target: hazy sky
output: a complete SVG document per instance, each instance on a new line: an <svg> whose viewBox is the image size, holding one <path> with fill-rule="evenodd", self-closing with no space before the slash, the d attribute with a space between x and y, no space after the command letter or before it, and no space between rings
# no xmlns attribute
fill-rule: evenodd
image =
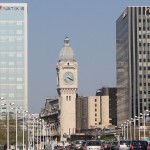
<svg viewBox="0 0 150 150"><path fill-rule="evenodd" d="M28 57L29 61L28 65L29 69L28 77L29 81L29 91L28 89L29 97L29 113L40 113L41 108L43 108L45 104L46 98L51 97L57 96L56 83L56 64L59 59L59 55L60 51L63 46L65 37L68 36L70 39L70 44L74 51L79 68L78 73L79 77L78 84L78 94L84 96L90 96L95 95L97 89L106 86L112 87L116 86L116 46L115 42L116 32L116 21L123 11L127 6L150 6L150 0L8 0L0 0L0 2L21 2L28 3Z"/></svg>

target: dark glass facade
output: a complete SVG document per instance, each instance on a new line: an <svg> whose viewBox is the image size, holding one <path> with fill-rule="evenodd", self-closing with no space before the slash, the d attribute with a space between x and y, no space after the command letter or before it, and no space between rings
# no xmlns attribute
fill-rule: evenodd
<svg viewBox="0 0 150 150"><path fill-rule="evenodd" d="M116 22L116 60L117 82L117 113L118 125L120 125L131 118L133 118L140 115L140 113L144 113L146 109L150 110L150 37L150 20L149 16L147 12L150 7L144 6L146 7L140 6L142 7L127 7L123 12Z"/></svg>

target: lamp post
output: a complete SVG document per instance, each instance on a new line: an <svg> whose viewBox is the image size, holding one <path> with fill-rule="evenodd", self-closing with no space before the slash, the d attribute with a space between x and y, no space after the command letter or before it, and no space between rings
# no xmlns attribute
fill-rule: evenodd
<svg viewBox="0 0 150 150"><path fill-rule="evenodd" d="M139 129L139 141L140 139L140 119L144 118L142 117L144 116L140 117L141 116L138 117L139 123L138 121Z"/></svg>
<svg viewBox="0 0 150 150"><path fill-rule="evenodd" d="M24 142L24 138L25 138L24 134L25 128L24 130L25 123L24 125L26 115L25 114L29 112L24 110L23 111L23 150L24 150L25 145Z"/></svg>
<svg viewBox="0 0 150 150"><path fill-rule="evenodd" d="M135 132L136 126L135 128L136 120L137 116L135 116L135 117L130 119L133 121L134 125L134 137L133 135L135 141L136 137Z"/></svg>
<svg viewBox="0 0 150 150"><path fill-rule="evenodd" d="M34 120L35 120L33 115L33 131L32 129L33 135L33 150L34 150Z"/></svg>
<svg viewBox="0 0 150 150"><path fill-rule="evenodd" d="M43 119L42 125L43 133L42 131L43 137L43 148L44 150L45 140L45 131L44 133L45 129L45 125L43 124L45 124Z"/></svg>
<svg viewBox="0 0 150 150"><path fill-rule="evenodd" d="M123 136L124 140L126 139L125 134L125 124L123 124L124 130L124 138Z"/></svg>
<svg viewBox="0 0 150 150"><path fill-rule="evenodd" d="M132 129L131 131L132 125L132 121L131 120L129 121L130 125L130 140L132 140Z"/></svg>
<svg viewBox="0 0 150 150"><path fill-rule="evenodd" d="M128 119L126 123L127 125L127 141L128 139L128 127L129 121Z"/></svg>
<svg viewBox="0 0 150 150"><path fill-rule="evenodd" d="M12 108L10 109L15 109L16 117L16 150L18 146L18 132L17 119L17 114L19 109L22 109L22 107L18 108Z"/></svg>
<svg viewBox="0 0 150 150"><path fill-rule="evenodd" d="M2 106L6 106L7 118L7 150L9 150L9 115L8 103L4 104L2 104ZM12 105L10 106L14 105L14 103L10 103L9 105Z"/></svg>
<svg viewBox="0 0 150 150"><path fill-rule="evenodd" d="M39 119L40 123L40 150L41 148L41 119Z"/></svg>
<svg viewBox="0 0 150 150"><path fill-rule="evenodd" d="M141 112L140 115L143 116L143 121L144 133L144 141L145 139L145 117L146 115L144 111L143 115Z"/></svg>
<svg viewBox="0 0 150 150"><path fill-rule="evenodd" d="M37 132L37 150L38 150L38 118L36 118L37 120L37 126L36 124Z"/></svg>
<svg viewBox="0 0 150 150"><path fill-rule="evenodd" d="M28 113L27 119L28 117L27 122L27 127L28 139L27 137L28 141L27 143L29 144L27 144L28 148L28 150L30 150L30 132L29 128L30 130L29 125L29 123L30 117Z"/></svg>
<svg viewBox="0 0 150 150"><path fill-rule="evenodd" d="M144 133L144 141L146 137L145 134L145 126L146 120L146 116L150 114L146 114L149 112L150 112L150 111L146 110L143 114L141 112L140 115L143 116L143 121Z"/></svg>
<svg viewBox="0 0 150 150"><path fill-rule="evenodd" d="M123 137L123 124L121 124L122 134L122 139Z"/></svg>

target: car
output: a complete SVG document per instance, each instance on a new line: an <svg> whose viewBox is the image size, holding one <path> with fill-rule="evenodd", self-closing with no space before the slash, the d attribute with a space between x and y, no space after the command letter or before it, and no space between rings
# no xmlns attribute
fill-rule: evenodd
<svg viewBox="0 0 150 150"><path fill-rule="evenodd" d="M144 150L147 150L148 142L147 141L139 140L133 140L130 145L130 150L142 150L140 149Z"/></svg>
<svg viewBox="0 0 150 150"><path fill-rule="evenodd" d="M87 141L83 141L81 146L81 150L83 150L84 146L86 142Z"/></svg>
<svg viewBox="0 0 150 150"><path fill-rule="evenodd" d="M129 140L125 140L118 142L118 144L119 150L127 150L131 147L130 146L131 141Z"/></svg>
<svg viewBox="0 0 150 150"><path fill-rule="evenodd" d="M84 146L83 150L93 150L91 149L100 150L101 148L101 142L98 140L87 140Z"/></svg>
<svg viewBox="0 0 150 150"><path fill-rule="evenodd" d="M111 144L111 150L119 150L119 148L118 141L113 141Z"/></svg>
<svg viewBox="0 0 150 150"><path fill-rule="evenodd" d="M76 140L75 143L74 149L77 150L81 150L82 148L82 143L86 141L84 140Z"/></svg>

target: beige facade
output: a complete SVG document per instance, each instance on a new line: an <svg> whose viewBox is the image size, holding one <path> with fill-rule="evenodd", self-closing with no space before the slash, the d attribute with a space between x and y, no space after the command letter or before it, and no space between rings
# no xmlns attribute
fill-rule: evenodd
<svg viewBox="0 0 150 150"><path fill-rule="evenodd" d="M109 119L110 121L109 114L109 96L101 96L101 105L102 119L102 126L106 128L108 128L109 124L110 126Z"/></svg>
<svg viewBox="0 0 150 150"><path fill-rule="evenodd" d="M100 114L100 97L98 96L89 96L88 99L88 128L91 129L89 128L94 128L98 126L100 121L101 121Z"/></svg>
<svg viewBox="0 0 150 150"><path fill-rule="evenodd" d="M109 119L109 96L89 96L88 99L88 126L89 130L91 128L99 128L97 127L104 128L108 128L109 124L110 126Z"/></svg>

